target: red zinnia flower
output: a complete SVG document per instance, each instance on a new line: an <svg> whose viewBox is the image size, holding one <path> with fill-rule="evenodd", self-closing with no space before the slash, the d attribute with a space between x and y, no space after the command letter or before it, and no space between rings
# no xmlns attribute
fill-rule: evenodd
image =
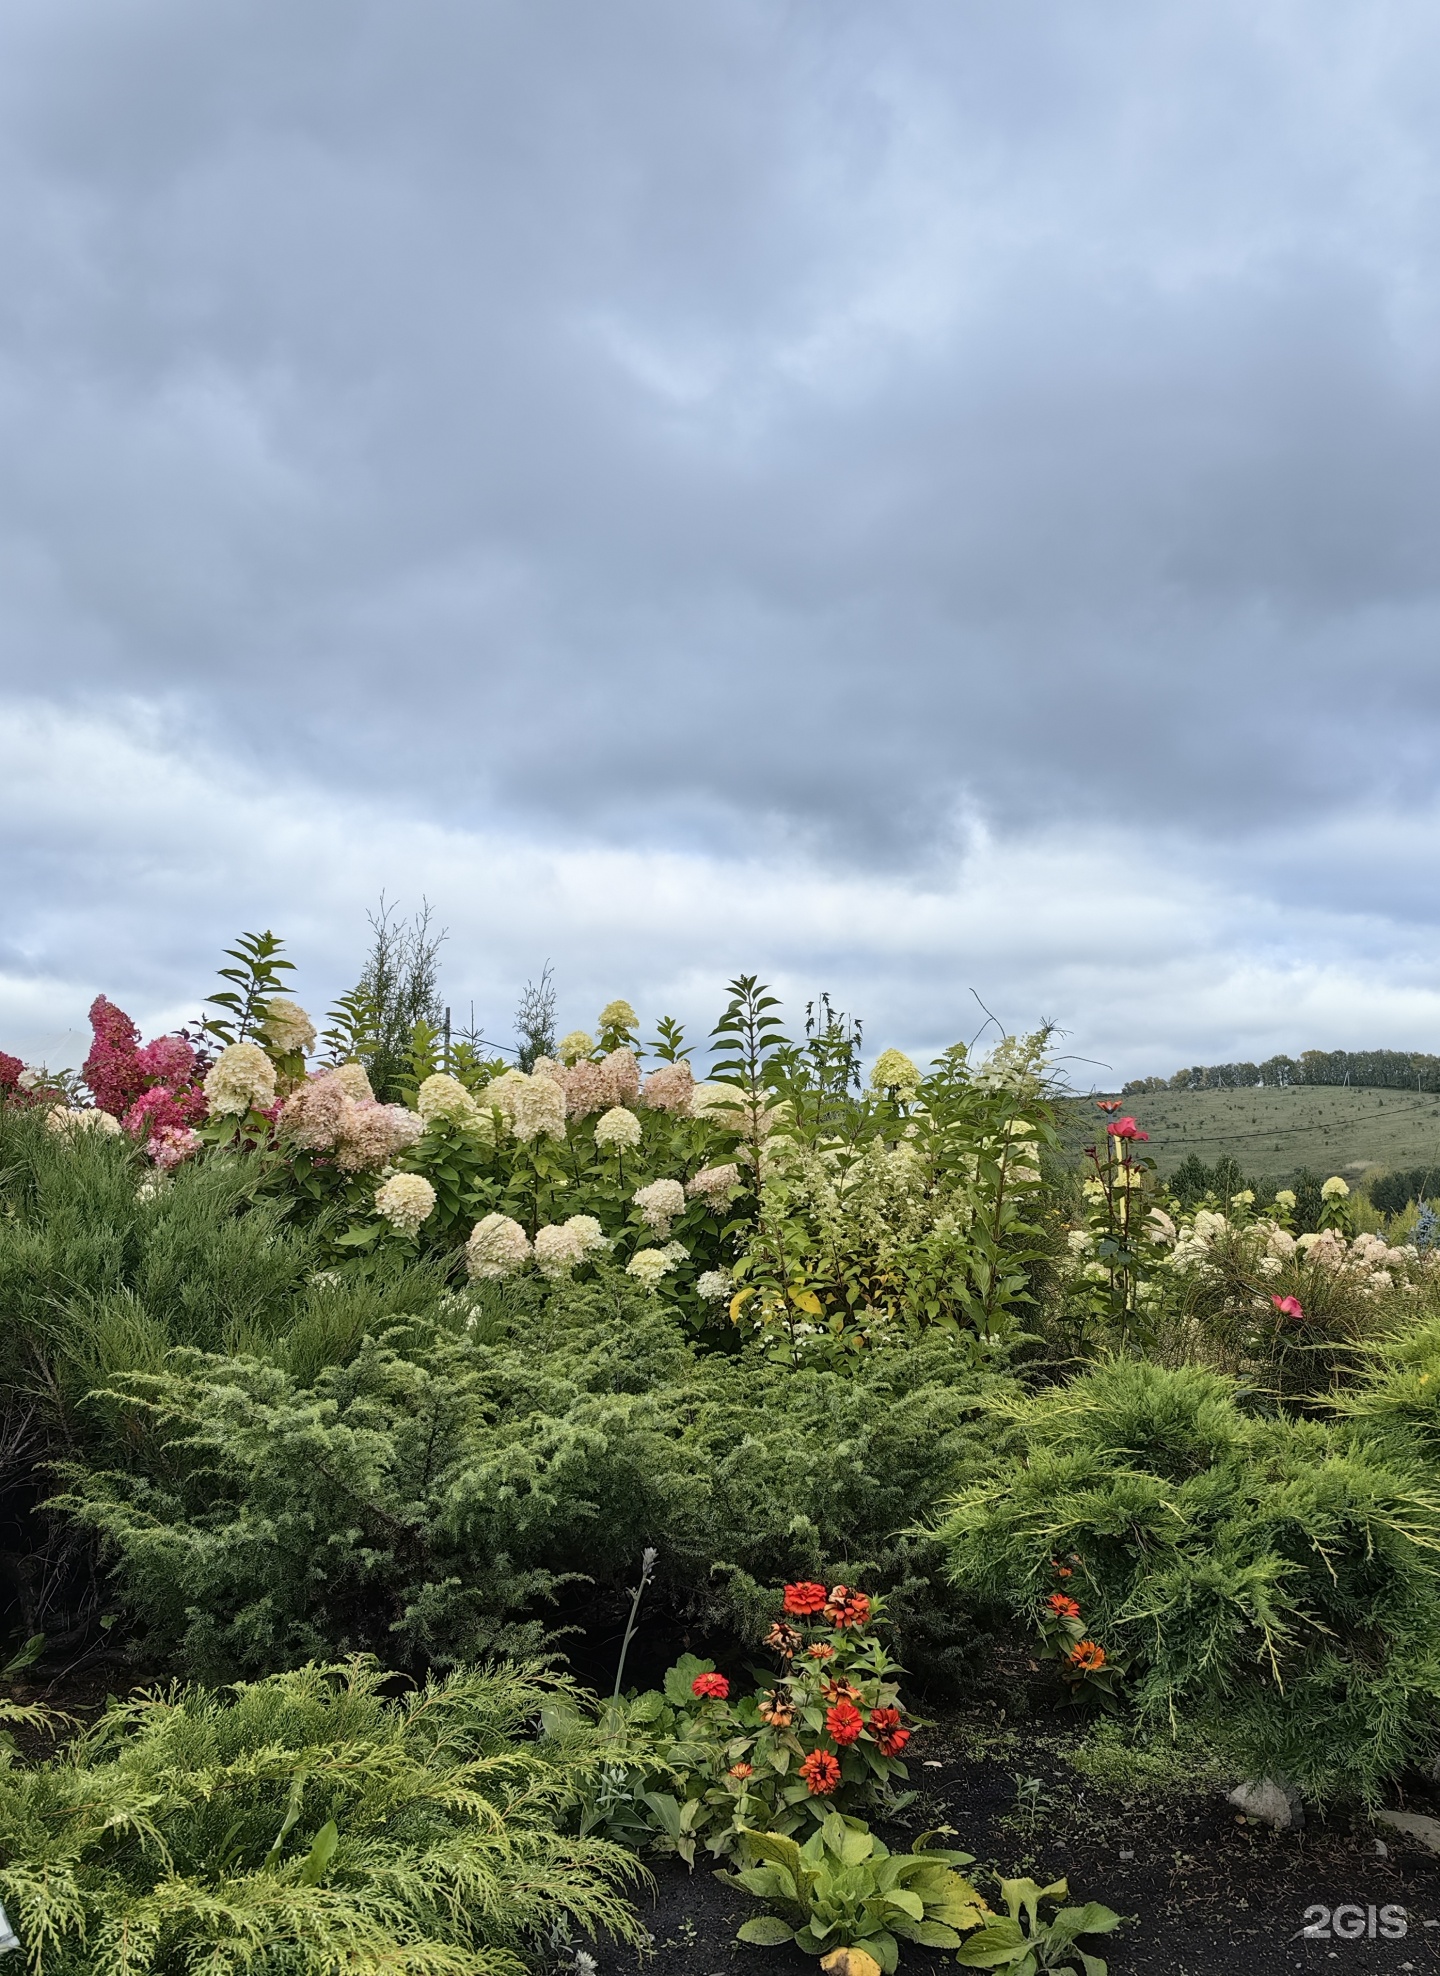
<svg viewBox="0 0 1440 1976"><path fill-rule="evenodd" d="M1126 1117L1117 1121L1113 1121L1107 1125L1107 1135L1127 1141L1148 1141L1149 1134L1139 1129L1133 1117Z"/></svg>
<svg viewBox="0 0 1440 1976"><path fill-rule="evenodd" d="M1047 1597L1047 1604L1058 1617L1077 1618L1081 1615L1079 1604L1073 1599L1063 1594L1053 1593Z"/></svg>
<svg viewBox="0 0 1440 1976"><path fill-rule="evenodd" d="M710 1671L697 1676L692 1682L692 1693L700 1698L726 1700L729 1695L729 1682L725 1676Z"/></svg>
<svg viewBox="0 0 1440 1976"><path fill-rule="evenodd" d="M839 1630L866 1624L870 1615L870 1600L866 1595L851 1590L843 1585L837 1585L831 1590L828 1601L824 1604L824 1616Z"/></svg>
<svg viewBox="0 0 1440 1976"><path fill-rule="evenodd" d="M826 1713L826 1726L834 1741L843 1747L858 1740L864 1725L863 1717L860 1711L851 1701L841 1701L832 1706Z"/></svg>
<svg viewBox="0 0 1440 1976"><path fill-rule="evenodd" d="M824 1609L827 1598L826 1587L808 1580L786 1585L784 1589L784 1610L790 1614L804 1616L812 1615Z"/></svg>
<svg viewBox="0 0 1440 1976"><path fill-rule="evenodd" d="M1293 1296L1283 1297L1272 1295L1271 1301L1277 1312L1295 1322L1304 1322L1305 1313L1299 1300Z"/></svg>
<svg viewBox="0 0 1440 1976"><path fill-rule="evenodd" d="M800 1766L800 1775L804 1778L810 1794L820 1796L829 1795L835 1791L841 1780L841 1772L838 1760L831 1752L817 1749L809 1755Z"/></svg>
<svg viewBox="0 0 1440 1976"><path fill-rule="evenodd" d="M878 1740L882 1754L890 1758L899 1757L903 1752L910 1738L911 1733L909 1729L901 1727L895 1729Z"/></svg>
<svg viewBox="0 0 1440 1976"><path fill-rule="evenodd" d="M1103 1646L1091 1640L1082 1640L1072 1648L1068 1657L1072 1664L1086 1672L1096 1672L1106 1664L1106 1654Z"/></svg>
<svg viewBox="0 0 1440 1976"><path fill-rule="evenodd" d="M870 1727L877 1736L884 1736L896 1730L900 1724L900 1710L895 1707L880 1707L871 1711L869 1722Z"/></svg>

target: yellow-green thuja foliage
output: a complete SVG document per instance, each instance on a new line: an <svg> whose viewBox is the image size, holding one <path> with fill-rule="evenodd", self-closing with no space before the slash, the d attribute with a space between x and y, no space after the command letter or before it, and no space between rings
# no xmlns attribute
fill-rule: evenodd
<svg viewBox="0 0 1440 1976"><path fill-rule="evenodd" d="M582 1755L561 1762L521 1732L563 1684L530 1666L459 1672L387 1699L394 1678L360 1660L303 1669L219 1692L174 1688L112 1705L100 1721L51 1760L28 1768L0 1761L0 1893L34 1976L282 1976L525 1976L527 1949L571 1932L644 1940L621 1890L644 1872L619 1846L561 1833Z"/></svg>

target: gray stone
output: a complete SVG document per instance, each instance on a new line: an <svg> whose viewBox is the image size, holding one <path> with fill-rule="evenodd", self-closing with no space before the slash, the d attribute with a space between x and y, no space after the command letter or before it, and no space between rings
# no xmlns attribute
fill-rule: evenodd
<svg viewBox="0 0 1440 1976"><path fill-rule="evenodd" d="M1440 1854L1440 1820L1432 1816L1394 1811L1379 1811L1374 1814L1375 1821L1396 1830L1417 1841L1434 1853Z"/></svg>
<svg viewBox="0 0 1440 1976"><path fill-rule="evenodd" d="M1246 1781L1228 1793L1227 1802L1244 1815L1277 1831L1302 1829L1304 1825L1303 1807L1297 1792L1269 1778Z"/></svg>

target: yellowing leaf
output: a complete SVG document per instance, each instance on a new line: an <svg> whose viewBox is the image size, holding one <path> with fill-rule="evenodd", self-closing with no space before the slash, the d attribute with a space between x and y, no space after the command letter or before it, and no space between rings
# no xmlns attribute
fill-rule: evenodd
<svg viewBox="0 0 1440 1976"><path fill-rule="evenodd" d="M864 1950L856 1948L842 1948L833 1951L821 1958L820 1967L826 1976L883 1976L880 1964Z"/></svg>

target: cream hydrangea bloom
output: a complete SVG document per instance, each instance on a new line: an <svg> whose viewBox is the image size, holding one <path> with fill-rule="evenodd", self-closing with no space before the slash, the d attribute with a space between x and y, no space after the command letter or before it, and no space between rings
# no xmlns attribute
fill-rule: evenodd
<svg viewBox="0 0 1440 1976"><path fill-rule="evenodd" d="M534 1075L524 1080L523 1089L515 1089L509 1127L518 1141L527 1142L544 1136L556 1140L565 1139L566 1096L562 1085L548 1075Z"/></svg>
<svg viewBox="0 0 1440 1976"><path fill-rule="evenodd" d="M597 1121L594 1135L597 1146L631 1149L641 1143L642 1129L640 1120L634 1113L622 1106L616 1106L605 1112Z"/></svg>
<svg viewBox="0 0 1440 1976"><path fill-rule="evenodd" d="M410 1173L398 1173L389 1178L375 1191L375 1209L397 1231L406 1235L414 1234L434 1209L436 1198L435 1188L421 1175Z"/></svg>
<svg viewBox="0 0 1440 1976"><path fill-rule="evenodd" d="M97 1132L102 1136L117 1136L122 1130L119 1120L110 1113L98 1108L56 1106L44 1113L47 1128L58 1133Z"/></svg>
<svg viewBox="0 0 1440 1976"><path fill-rule="evenodd" d="M336 1067L332 1073L345 1095L357 1101L374 1102L374 1093L363 1065L352 1059Z"/></svg>
<svg viewBox="0 0 1440 1976"><path fill-rule="evenodd" d="M685 1190L679 1181L663 1177L636 1191L632 1197L647 1225L660 1235L668 1235L672 1221L685 1210Z"/></svg>
<svg viewBox="0 0 1440 1976"><path fill-rule="evenodd" d="M268 1055L257 1043L244 1042L226 1046L204 1079L204 1089L212 1116L243 1115L252 1109L266 1110L274 1103L276 1092L275 1070Z"/></svg>
<svg viewBox="0 0 1440 1976"><path fill-rule="evenodd" d="M1342 1177L1335 1175L1327 1179L1322 1185L1320 1192L1323 1200L1342 1199L1348 1197L1350 1189L1347 1183Z"/></svg>
<svg viewBox="0 0 1440 1976"><path fill-rule="evenodd" d="M607 1003L599 1014L599 1025L602 1030L632 1034L638 1026L638 1016L632 1005L621 997Z"/></svg>
<svg viewBox="0 0 1440 1976"><path fill-rule="evenodd" d="M588 1032L579 1029L566 1033L557 1046L557 1054L561 1063L567 1067L593 1055L597 1048L596 1039Z"/></svg>
<svg viewBox="0 0 1440 1976"><path fill-rule="evenodd" d="M697 1280L696 1291L703 1301L715 1303L727 1300L733 1292L733 1282L728 1272L722 1269L703 1272Z"/></svg>
<svg viewBox="0 0 1440 1976"><path fill-rule="evenodd" d="M472 1279L485 1280L503 1278L523 1268L531 1257L531 1243L519 1222L498 1213L490 1213L476 1224L466 1244L467 1272Z"/></svg>
<svg viewBox="0 0 1440 1976"><path fill-rule="evenodd" d="M636 1252L626 1266L626 1273L639 1281L644 1288L652 1292L656 1291L661 1280L675 1268L677 1259L665 1250L654 1248L645 1248Z"/></svg>
<svg viewBox="0 0 1440 1976"><path fill-rule="evenodd" d="M458 1078L442 1072L433 1074L421 1083L416 1100L416 1109L427 1125L438 1120L460 1123L474 1118L479 1110L474 1098Z"/></svg>
<svg viewBox="0 0 1440 1976"><path fill-rule="evenodd" d="M309 1015L299 1004L288 998L278 997L269 1004L262 1027L262 1032L267 1042L281 1054L305 1054L314 1046L317 1031Z"/></svg>
<svg viewBox="0 0 1440 1976"><path fill-rule="evenodd" d="M906 1054L897 1049L890 1048L882 1051L872 1068L869 1081L872 1089L879 1091L892 1091L901 1102L912 1100L920 1091L921 1075L916 1065Z"/></svg>
<svg viewBox="0 0 1440 1976"><path fill-rule="evenodd" d="M545 1226L537 1231L534 1242L534 1259L542 1274L553 1280L563 1277L593 1254L609 1247L598 1220L590 1216L575 1215L563 1223Z"/></svg>

